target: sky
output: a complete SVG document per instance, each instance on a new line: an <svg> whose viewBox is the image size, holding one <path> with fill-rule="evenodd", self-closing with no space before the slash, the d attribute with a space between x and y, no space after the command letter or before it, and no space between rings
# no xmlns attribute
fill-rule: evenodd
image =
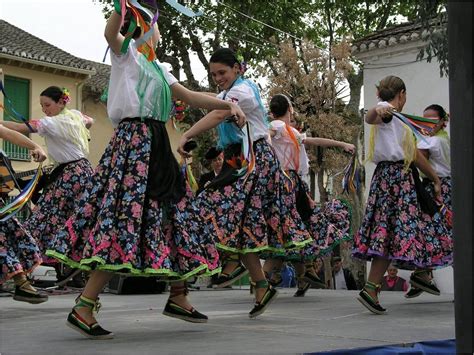
<svg viewBox="0 0 474 355"><path fill-rule="evenodd" d="M75 56L95 61L102 62L107 45L103 33L105 25L105 20L100 5L90 0L68 0L64 1L54 0L0 0L0 18L58 47Z"/></svg>
<svg viewBox="0 0 474 355"><path fill-rule="evenodd" d="M0 0L0 18L24 30L69 53L81 58L102 62L107 46L103 33L106 22L100 5L92 0ZM198 81L206 78L206 73L196 56L192 66ZM110 65L110 59L108 55L105 62Z"/></svg>

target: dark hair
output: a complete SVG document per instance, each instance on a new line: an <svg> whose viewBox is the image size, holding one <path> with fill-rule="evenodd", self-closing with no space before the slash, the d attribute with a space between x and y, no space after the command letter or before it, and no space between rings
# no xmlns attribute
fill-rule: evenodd
<svg viewBox="0 0 474 355"><path fill-rule="evenodd" d="M280 117L284 115L288 110L290 106L290 103L289 98L284 95L280 94L276 94L278 95L273 96L269 104L269 108L274 117Z"/></svg>
<svg viewBox="0 0 474 355"><path fill-rule="evenodd" d="M441 120L447 120L447 114L444 108L441 106L437 104L433 104L431 105L430 105L423 110L423 112L429 110L433 110L437 112Z"/></svg>
<svg viewBox="0 0 474 355"><path fill-rule="evenodd" d="M232 68L237 63L240 67L240 63L236 56L235 52L228 48L220 48L213 53L210 59L210 63L219 63L224 64Z"/></svg>
<svg viewBox="0 0 474 355"><path fill-rule="evenodd" d="M63 97L64 93L59 87L55 86L51 86L41 92L40 96L44 96L49 98L53 100L53 101L57 103Z"/></svg>
<svg viewBox="0 0 474 355"><path fill-rule="evenodd" d="M127 9L127 11L124 18L124 22L120 30L120 34L124 35L126 34L131 22L133 15L131 11ZM147 23L150 24L152 20L152 19L149 15L149 14L140 9L136 8L136 9ZM133 39L136 39L140 37L141 33L141 28L137 26L132 36Z"/></svg>
<svg viewBox="0 0 474 355"><path fill-rule="evenodd" d="M381 100L386 101L390 101L394 99L396 95L402 91L407 91L403 80L398 77L394 76L388 76L383 79L380 82L376 87L378 91L378 96Z"/></svg>

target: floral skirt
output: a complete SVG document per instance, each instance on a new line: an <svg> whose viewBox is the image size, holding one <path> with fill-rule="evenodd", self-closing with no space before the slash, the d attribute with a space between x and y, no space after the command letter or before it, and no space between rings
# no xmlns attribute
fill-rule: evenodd
<svg viewBox="0 0 474 355"><path fill-rule="evenodd" d="M453 244L451 235L443 217L438 212L431 217L420 209L411 168L404 172L403 162L382 162L377 165L372 180L365 213L360 229L354 238L353 256L364 259L369 259L378 256L392 260L399 266L406 269L441 267L450 265L452 262Z"/></svg>
<svg viewBox="0 0 474 355"><path fill-rule="evenodd" d="M293 195L288 192L289 181L282 171L280 165L272 148L264 139L254 142L256 166L247 178L241 177L227 185L216 188L207 188L196 197L193 206L193 214L200 217L187 219L192 224L187 228L200 235L214 235L218 247L222 250L232 253L245 253L267 251L277 251L288 248L301 248L312 240L296 209L295 205L284 201ZM227 169L227 156L223 169Z"/></svg>
<svg viewBox="0 0 474 355"><path fill-rule="evenodd" d="M93 172L90 162L86 159L82 159L68 164L58 178L45 188L30 216L23 224L24 228L29 231L32 236L36 241L42 253L51 247L56 234L62 226L66 223L67 219L75 213L78 201L81 197ZM43 262L46 264L53 264L58 261L43 255Z"/></svg>
<svg viewBox="0 0 474 355"><path fill-rule="evenodd" d="M139 121L128 121L120 123L91 179L91 184L80 201L78 212L68 220L65 227L57 235L47 255L58 259L70 266L86 270L93 269L131 274L139 276L155 276L171 279L185 279L195 274L207 272L218 264L218 253L212 241L198 240L194 238L183 229L186 215L184 211L192 195L190 188L178 203L163 202L147 197L147 185L152 177L148 175L152 141L153 137L147 124ZM176 159L171 155L168 159Z"/></svg>
<svg viewBox="0 0 474 355"><path fill-rule="evenodd" d="M291 191L296 195L301 194L305 194L308 198L310 210L309 218L304 222L313 239L311 243L307 244L303 249L297 251L293 250L286 251L285 253L274 253L261 256L263 258L282 258L289 261L299 261L306 262L331 253L333 249L343 241L352 240L350 231L351 217L349 206L343 201L335 198L319 207L310 197L310 193L308 185L299 176L296 171L288 171L287 173L291 180L294 188Z"/></svg>
<svg viewBox="0 0 474 355"><path fill-rule="evenodd" d="M41 253L35 241L31 236L21 225L15 218L11 218L6 221L0 223L0 284L4 282L17 274L24 272L27 273L31 271L42 262Z"/></svg>

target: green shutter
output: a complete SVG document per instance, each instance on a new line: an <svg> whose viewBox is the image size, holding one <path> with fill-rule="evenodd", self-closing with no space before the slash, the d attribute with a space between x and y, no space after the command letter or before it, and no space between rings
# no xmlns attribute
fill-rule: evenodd
<svg viewBox="0 0 474 355"><path fill-rule="evenodd" d="M25 79L17 78L9 76L5 76L4 83L5 90L9 98L12 102L14 109L28 119L30 115L29 109L30 105L30 81ZM30 160L30 155L28 149L20 147L9 142L3 141L3 148L11 160ZM12 120L11 116L4 114L4 121L10 121Z"/></svg>

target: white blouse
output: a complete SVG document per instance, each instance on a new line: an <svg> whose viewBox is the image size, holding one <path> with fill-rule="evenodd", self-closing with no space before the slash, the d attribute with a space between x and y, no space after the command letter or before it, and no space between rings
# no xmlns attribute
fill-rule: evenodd
<svg viewBox="0 0 474 355"><path fill-rule="evenodd" d="M449 137L437 136L431 137L423 137L426 141L419 140L417 144L418 149L429 150L429 157L428 161L433 169L439 177L451 177L450 152L450 142Z"/></svg>
<svg viewBox="0 0 474 355"><path fill-rule="evenodd" d="M387 123L380 123L371 128L376 129L374 152L372 162L377 163L384 161L392 161L392 162L404 160L403 141L406 131L405 124L395 117L393 117L391 121ZM380 102L376 105L385 106L392 106L387 102Z"/></svg>
<svg viewBox="0 0 474 355"><path fill-rule="evenodd" d="M296 138L299 145L299 155L296 157L297 151L294 143L285 127L285 122L278 120L274 120L270 122L270 129L275 133L271 140L272 144L283 170L296 170L297 166L297 162L294 161L295 158L299 159L299 166L298 173L303 176L309 173L309 159L303 142L306 137L306 134L300 134L294 127L290 127Z"/></svg>
<svg viewBox="0 0 474 355"><path fill-rule="evenodd" d="M108 115L111 120L114 127L118 126L122 119L127 118L151 116L150 112L156 112L156 106L160 104L156 98L158 90L161 90L161 83L157 81L156 72L150 71L146 58L137 49L136 42L131 39L129 47L126 53L121 55L116 55L112 50L111 55L112 66L111 71L107 103L107 107ZM171 86L179 81L168 71L165 65L158 63L162 70L165 80ZM139 90L145 90L142 100L143 106L140 105ZM152 82L157 85L148 85Z"/></svg>
<svg viewBox="0 0 474 355"><path fill-rule="evenodd" d="M71 135L67 133L68 131L81 129L78 125L80 124L85 125L90 119L87 117L83 116L81 112L76 110L70 110L73 114L77 114L84 119L80 123L66 114L62 114L52 117L47 116L39 120L33 121L37 131L40 136L44 137L49 155L53 160L59 164L81 159L87 157L87 153L81 146L76 143Z"/></svg>

